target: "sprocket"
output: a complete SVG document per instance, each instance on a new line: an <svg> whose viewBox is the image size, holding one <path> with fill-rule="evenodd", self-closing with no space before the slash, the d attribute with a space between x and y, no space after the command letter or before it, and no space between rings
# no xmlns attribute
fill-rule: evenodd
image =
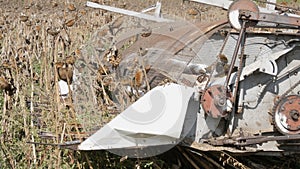
<svg viewBox="0 0 300 169"><path fill-rule="evenodd" d="M281 98L277 101L272 110L273 110L273 121L276 128L280 133L287 135L299 134L300 132L300 96L298 95L289 95Z"/></svg>
<svg viewBox="0 0 300 169"><path fill-rule="evenodd" d="M228 92L225 88L224 90L224 86L220 85L214 85L207 88L203 95L202 104L203 108L206 113L214 118L224 117L228 115L232 108L232 104L230 100L227 98L231 98L231 92Z"/></svg>

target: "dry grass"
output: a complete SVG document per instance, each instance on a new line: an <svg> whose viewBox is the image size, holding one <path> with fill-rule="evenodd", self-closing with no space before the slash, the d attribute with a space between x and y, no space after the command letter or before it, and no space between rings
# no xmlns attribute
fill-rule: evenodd
<svg viewBox="0 0 300 169"><path fill-rule="evenodd" d="M26 142L36 142L58 144L76 139L82 139L82 136L86 136L76 115L75 109L71 97L64 100L59 96L58 80L63 79L61 74L63 69L58 66L61 62L72 66L76 66L68 61L68 57L71 56L77 59L82 59L81 51L83 46L91 36L93 32L106 22L105 16L109 14L96 10L92 12L87 12L88 8L84 7L82 2L75 2L74 4L36 1L22 1L8 2L3 3L4 7L1 10L0 23L1 21L1 78L12 87L4 87L4 93L1 118L1 159L0 158L1 168L36 168L42 167L53 168L70 168L75 165L82 165L74 162L74 154L70 153L66 150L61 150L54 146L44 146L33 144L29 144ZM70 82L72 75L65 79ZM73 68L64 72L72 72Z"/></svg>

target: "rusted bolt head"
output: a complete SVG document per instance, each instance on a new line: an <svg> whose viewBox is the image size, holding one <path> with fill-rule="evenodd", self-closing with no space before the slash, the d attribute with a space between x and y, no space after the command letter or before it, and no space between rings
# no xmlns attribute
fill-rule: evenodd
<svg viewBox="0 0 300 169"><path fill-rule="evenodd" d="M291 118L295 121L297 121L298 120L300 115L298 111L296 110L291 110L290 113Z"/></svg>
<svg viewBox="0 0 300 169"><path fill-rule="evenodd" d="M218 104L219 102L219 106L224 106L226 102L226 99L224 98L220 98Z"/></svg>
<svg viewBox="0 0 300 169"><path fill-rule="evenodd" d="M251 13L249 11L245 11L244 13L243 11L244 16L247 18L251 17Z"/></svg>

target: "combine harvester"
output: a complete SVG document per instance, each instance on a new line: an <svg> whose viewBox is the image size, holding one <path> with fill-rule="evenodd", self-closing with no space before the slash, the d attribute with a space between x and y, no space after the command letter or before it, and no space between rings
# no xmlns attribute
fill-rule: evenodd
<svg viewBox="0 0 300 169"><path fill-rule="evenodd" d="M156 16L114 8L88 2L88 6L99 8L155 21L151 34L147 37L138 39L135 43L122 52L123 58L120 64L120 74L126 74L126 65L134 57L140 56L151 68L147 74L150 90L111 121L84 141L78 146L78 150L107 150L120 155L125 155L133 157L147 157L160 154L179 144L193 150L210 151L217 151L222 150L234 153L251 153L273 155L279 155L299 152L300 136L300 41L299 34L300 18L293 14L287 14L271 9L260 8L250 0L232 1L214 1L213 5L228 9L228 21L225 20L207 24L187 23L180 21L161 18L156 11ZM127 33L116 42L116 48L121 48L125 41L143 30L138 29ZM157 87L157 79L163 80L162 76L170 78L172 82ZM148 51L142 57L137 53L141 46ZM193 0L202 3L207 3L207 1Z"/></svg>

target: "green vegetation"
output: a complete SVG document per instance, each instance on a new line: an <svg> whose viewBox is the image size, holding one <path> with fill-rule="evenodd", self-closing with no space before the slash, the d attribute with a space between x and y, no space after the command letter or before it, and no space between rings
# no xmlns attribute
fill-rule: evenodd
<svg viewBox="0 0 300 169"><path fill-rule="evenodd" d="M298 0L277 0L277 3L285 3L289 4L298 3L299 5L300 1Z"/></svg>

